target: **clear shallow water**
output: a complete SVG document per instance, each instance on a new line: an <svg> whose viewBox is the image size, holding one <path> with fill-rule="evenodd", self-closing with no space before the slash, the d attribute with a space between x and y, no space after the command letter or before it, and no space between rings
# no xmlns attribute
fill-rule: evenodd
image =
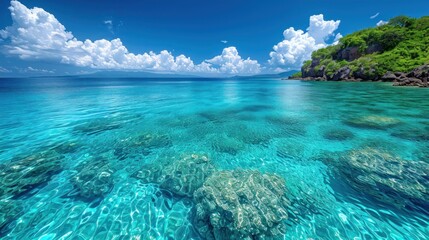
<svg viewBox="0 0 429 240"><path fill-rule="evenodd" d="M2 189L1 196L3 206L0 211L1 239L200 239L191 217L194 203L191 198L177 196L154 184L148 184L131 176L145 164L153 163L166 156L179 156L193 153L206 154L218 170L250 169L276 174L285 179L290 202L285 239L429 239L428 173L418 171L423 165L410 165L427 163L429 158L429 89L393 88L386 84L370 83L335 83L265 80L244 80L162 79L150 80L128 79L4 79L0 80L0 156ZM85 171L90 172L104 194L92 197L90 189L87 197L80 196L76 175ZM347 165L341 165L356 156L360 160L363 155L376 160L366 164L379 172L364 171L353 162ZM386 187L379 184L385 179L399 182L398 191L383 192ZM384 168L383 158L387 155L399 160ZM35 172L34 159L42 160L42 167ZM14 171L16 160L22 165L24 170ZM398 165L404 167L400 171L386 172ZM108 180L100 176L100 172L108 172ZM329 159L341 156L339 162ZM21 176L29 171L32 176ZM140 139L136 148L134 139ZM419 190L402 190L414 187Z"/></svg>

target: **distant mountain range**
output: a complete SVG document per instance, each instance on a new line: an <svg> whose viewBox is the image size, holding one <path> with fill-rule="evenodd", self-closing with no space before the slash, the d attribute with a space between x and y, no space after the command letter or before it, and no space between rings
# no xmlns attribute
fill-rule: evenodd
<svg viewBox="0 0 429 240"><path fill-rule="evenodd" d="M213 78L211 77L203 76L187 74L188 75L182 74L173 74L146 72L137 72L115 71L99 71L91 74L79 75L79 77L98 78ZM257 78L283 78L288 77L294 74L299 71L289 71L276 74L264 74L249 76L239 76L227 77L230 78L250 78L248 77Z"/></svg>
<svg viewBox="0 0 429 240"><path fill-rule="evenodd" d="M251 76L249 77L256 78L286 78L293 75L294 74L300 71L296 70L290 70L292 71L288 71L275 74L263 74ZM237 78L248 78L248 76L245 77L241 76Z"/></svg>
<svg viewBox="0 0 429 240"><path fill-rule="evenodd" d="M49 75L45 76L41 75L32 77L37 78L55 78L57 77L68 78L72 77L77 78L220 78L218 77L203 76L188 74L162 73L151 72L133 71L98 71L96 72L83 74L61 75L63 76L53 75ZM263 78L286 78L298 72L299 71L289 71L276 74L262 74L251 76L241 76L225 77L231 79L256 78L260 79ZM29 77L22 74L12 74L12 73L0 77L22 78Z"/></svg>
<svg viewBox="0 0 429 240"><path fill-rule="evenodd" d="M191 75L174 74L149 72L134 71L136 72L130 71L99 71L94 73L79 75L76 77L95 78L198 78L201 76Z"/></svg>

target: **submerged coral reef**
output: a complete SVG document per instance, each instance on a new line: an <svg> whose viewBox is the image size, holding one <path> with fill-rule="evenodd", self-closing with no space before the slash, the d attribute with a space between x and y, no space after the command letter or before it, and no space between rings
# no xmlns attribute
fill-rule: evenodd
<svg viewBox="0 0 429 240"><path fill-rule="evenodd" d="M34 189L50 181L52 177L60 172L63 168L63 161L64 157L56 151L49 150L47 151L41 151L26 155L17 156L5 163L0 165L0 238L6 232L5 228L19 217L23 212L23 207L19 199L24 195L27 197L35 194L37 192Z"/></svg>
<svg viewBox="0 0 429 240"><path fill-rule="evenodd" d="M405 160L392 155L385 151L372 148L363 148L363 149L347 151L337 154L333 154L329 157L323 159L326 164L332 166L337 173L352 187L360 192L368 194L383 202L400 207L406 206L411 207L415 205L422 206L429 206L429 188L427 184L429 180L429 164L421 161L417 161Z"/></svg>
<svg viewBox="0 0 429 240"><path fill-rule="evenodd" d="M393 136L402 139L414 141L420 141L425 142L429 140L429 127L415 127L406 126L396 129L390 134Z"/></svg>
<svg viewBox="0 0 429 240"><path fill-rule="evenodd" d="M193 220L198 231L202 237L209 239L260 239L266 236L280 236L286 230L282 222L288 218L287 209L289 202L286 196L286 188L285 181L277 175L271 174L263 174L257 171L249 170L217 171L207 156L203 154L191 154L176 158L170 158L162 159L150 164L144 165L141 170L135 172L132 176L146 183L154 183L159 184L160 188L167 190L179 196L192 198L195 204Z"/></svg>
<svg viewBox="0 0 429 240"><path fill-rule="evenodd" d="M0 195L2 198L15 197L22 193L26 192L40 185L49 181L51 177L62 170L62 166L63 156L55 151L43 151L24 156L18 156L6 163L0 165Z"/></svg>
<svg viewBox="0 0 429 240"><path fill-rule="evenodd" d="M55 144L52 145L51 150L55 151L61 154L65 154L74 153L82 147L82 146L79 142L73 141L67 141L65 142L59 142Z"/></svg>
<svg viewBox="0 0 429 240"><path fill-rule="evenodd" d="M265 237L270 237L282 235L285 231L285 227L281 221L288 219L287 208L289 204L285 194L286 192L285 181L277 175L271 174L261 174L260 172L251 170L236 170L232 171L221 171L217 172L208 178L202 187L195 192L194 199L196 206L195 223L197 229L204 238L209 239L261 239Z"/></svg>
<svg viewBox="0 0 429 240"><path fill-rule="evenodd" d="M129 137L125 139L120 140L117 144L114 149L114 154L119 160L123 160L129 156L134 155L149 155L154 149L159 148L167 148L172 146L172 142L169 136L164 134L154 133L149 132L145 132L134 136Z"/></svg>
<svg viewBox="0 0 429 240"><path fill-rule="evenodd" d="M101 159L92 159L83 163L77 167L77 174L72 177L71 181L73 185L78 191L78 195L88 200L103 196L110 192L114 185L113 180L113 171L108 161Z"/></svg>
<svg viewBox="0 0 429 240"><path fill-rule="evenodd" d="M348 140L354 138L354 134L350 131L346 129L342 128L332 128L323 131L323 137L328 140L341 141Z"/></svg>
<svg viewBox="0 0 429 240"><path fill-rule="evenodd" d="M109 118L101 118L97 119L92 119L94 120L84 122L76 126L75 126L73 130L78 133L89 135L97 134L105 131L117 129L121 127L122 126L120 122L118 121L113 120Z"/></svg>
<svg viewBox="0 0 429 240"><path fill-rule="evenodd" d="M231 155L235 155L245 148L245 144L240 141L234 138L223 135L221 136L213 136L208 140L212 143L211 144L212 149L218 152L225 153L227 153Z"/></svg>
<svg viewBox="0 0 429 240"><path fill-rule="evenodd" d="M156 183L160 185L160 187L170 191L180 196L192 197L194 192L203 184L207 177L211 175L215 169L208 157L203 154L194 154L184 155L178 158L168 158L156 161L154 163L143 166L142 169L133 174L133 177L140 179L145 183Z"/></svg>
<svg viewBox="0 0 429 240"><path fill-rule="evenodd" d="M400 123L400 121L394 118L390 117L375 115L364 115L366 116L354 117L345 120L344 123L347 125L354 127L362 128L375 129L386 129L390 127L394 126Z"/></svg>

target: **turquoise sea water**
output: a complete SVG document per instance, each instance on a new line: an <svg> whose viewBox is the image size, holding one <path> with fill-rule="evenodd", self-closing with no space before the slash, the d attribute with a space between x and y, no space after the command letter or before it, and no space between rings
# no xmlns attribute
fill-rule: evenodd
<svg viewBox="0 0 429 240"><path fill-rule="evenodd" d="M429 89L409 88L396 88L384 83L345 83L286 81L263 79L218 80L214 79L63 79L0 79L0 205L0 239L201 239L192 219L195 202L191 197L178 196L155 183L149 183L135 177L135 172L163 159L196 154L207 156L218 171L242 169L277 175L285 180L289 204L284 239L429 239L429 172L425 172L429 159Z"/></svg>

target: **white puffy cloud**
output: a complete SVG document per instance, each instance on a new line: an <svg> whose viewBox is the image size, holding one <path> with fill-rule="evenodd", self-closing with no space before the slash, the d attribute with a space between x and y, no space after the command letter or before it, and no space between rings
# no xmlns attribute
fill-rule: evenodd
<svg viewBox="0 0 429 240"><path fill-rule="evenodd" d="M310 17L310 24L305 33L303 30L295 30L292 26L283 32L284 40L275 45L272 52L270 52L270 58L269 62L272 66L286 70L299 69L304 61L309 60L313 51L325 47L329 45L326 41L331 37L338 28L340 23L339 19L338 21L331 20L325 21L324 17L321 13L320 15L314 15ZM336 44L342 36L340 33L336 34L334 42L331 44Z"/></svg>
<svg viewBox="0 0 429 240"><path fill-rule="evenodd" d="M260 72L260 64L256 60L252 60L249 58L243 60L235 47L229 47L223 49L222 54L211 59L205 61L211 64L218 68L221 73L232 74L244 74L248 75L255 74Z"/></svg>
<svg viewBox="0 0 429 240"><path fill-rule="evenodd" d="M375 25L380 26L385 25L389 23L386 21L381 20Z"/></svg>
<svg viewBox="0 0 429 240"><path fill-rule="evenodd" d="M53 15L46 12L42 9L36 7L30 10L20 3L16 1L11 1L10 9L13 22L13 26L6 27L6 29L0 31L0 36L3 38L9 38L11 42L7 47L8 52L19 56L24 59L29 58L58 58L61 52L64 48L65 43L73 38L73 35L69 32L65 31L65 28Z"/></svg>
<svg viewBox="0 0 429 240"><path fill-rule="evenodd" d="M314 15L310 17L310 23L308 28L307 29L309 36L313 37L318 45L320 43L325 43L326 38L332 35L338 29L340 22L338 19L337 21L331 20L325 21L324 18L323 14L318 14L320 15Z"/></svg>
<svg viewBox="0 0 429 240"><path fill-rule="evenodd" d="M173 56L167 49L157 53L152 52L139 54L130 53L119 38L111 40L102 39L93 41L88 39L82 41L77 39L51 14L40 8L29 9L18 1L12 0L10 8L13 24L0 31L0 37L6 40L3 44L7 53L18 56L22 59L47 59L56 60L66 64L99 69L123 69L144 70L165 72L215 74L232 75L247 75L259 72L259 65L257 61L248 59L243 60L234 47L225 48L221 55L196 65L190 58L183 55ZM112 20L107 20L103 23L112 26Z"/></svg>

